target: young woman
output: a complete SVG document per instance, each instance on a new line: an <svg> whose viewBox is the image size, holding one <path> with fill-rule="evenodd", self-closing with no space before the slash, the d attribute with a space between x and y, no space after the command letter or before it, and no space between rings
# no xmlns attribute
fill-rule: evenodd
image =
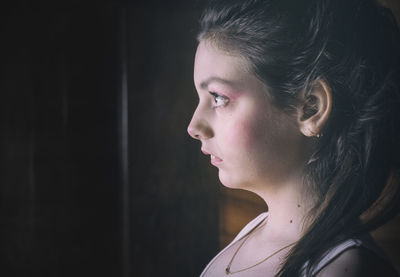
<svg viewBox="0 0 400 277"><path fill-rule="evenodd" d="M254 192L264 199L268 206L268 212L260 215L246 226L231 243L215 257L205 269L201 276L397 276L393 268L367 233L397 214L399 207L400 114L399 69L399 33L391 13L371 0L222 0L211 3L202 16L194 69L194 81L199 97L199 103L188 128L189 135L201 141L201 151L211 157L211 163L218 168L220 182L229 188L239 188Z"/></svg>

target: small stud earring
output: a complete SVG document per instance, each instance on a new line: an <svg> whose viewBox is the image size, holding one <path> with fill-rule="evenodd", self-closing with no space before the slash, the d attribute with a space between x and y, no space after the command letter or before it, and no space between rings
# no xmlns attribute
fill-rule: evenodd
<svg viewBox="0 0 400 277"><path fill-rule="evenodd" d="M308 132L308 136L310 137L314 137L319 138L323 136L323 134L321 133L316 133L314 132L310 129L308 129L307 132Z"/></svg>

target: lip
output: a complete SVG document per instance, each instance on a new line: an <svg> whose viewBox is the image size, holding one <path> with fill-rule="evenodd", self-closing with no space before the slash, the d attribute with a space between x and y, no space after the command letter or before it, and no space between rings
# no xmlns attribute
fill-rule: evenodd
<svg viewBox="0 0 400 277"><path fill-rule="evenodd" d="M223 162L223 160L217 156L213 155L215 154L210 153L207 151L203 149L201 149L201 152L206 155L210 155L211 163L212 164L215 166L216 166Z"/></svg>
<svg viewBox="0 0 400 277"><path fill-rule="evenodd" d="M223 160L218 157L217 157L213 155L211 155L211 164L213 164L215 166L220 165L218 164L222 163Z"/></svg>

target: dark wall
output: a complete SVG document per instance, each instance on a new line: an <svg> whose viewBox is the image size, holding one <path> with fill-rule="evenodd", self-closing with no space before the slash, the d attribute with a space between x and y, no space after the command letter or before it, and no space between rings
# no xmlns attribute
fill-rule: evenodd
<svg viewBox="0 0 400 277"><path fill-rule="evenodd" d="M198 146L186 135L186 127L196 101L192 83L192 62L195 49L194 33L199 8L188 1L176 1L173 6L161 1L152 1L141 5L131 2L126 6L113 2L88 5L78 1L50 3L26 1L22 6L1 10L1 90L0 225L0 274L6 276L159 276L196 276L218 248L216 180L208 182L209 173L199 167L208 161L199 155ZM122 124L123 62L126 62L129 108L127 125ZM124 151L128 151L128 177L123 170ZM128 139L128 148L121 149L122 139ZM124 125L128 133L121 132Z"/></svg>
<svg viewBox="0 0 400 277"><path fill-rule="evenodd" d="M2 32L1 71L1 125L0 224L1 274L5 276L116 276L119 262L118 223L118 187L114 185L116 177L116 163L115 150L116 138L115 72L110 68L115 68L113 37L115 16L104 7L43 7L30 7L2 10L1 25Z"/></svg>
<svg viewBox="0 0 400 277"><path fill-rule="evenodd" d="M127 11L127 44L129 107L129 167L132 204L130 208L132 212L132 263L131 271L139 276L198 276L211 257L218 251L218 210L217 203L218 181L215 170L210 174L209 162L200 151L200 145L188 136L186 129L198 99L193 84L193 62L196 45L195 39L200 8L194 1L176 1L174 5L161 1L143 5L129 4Z"/></svg>

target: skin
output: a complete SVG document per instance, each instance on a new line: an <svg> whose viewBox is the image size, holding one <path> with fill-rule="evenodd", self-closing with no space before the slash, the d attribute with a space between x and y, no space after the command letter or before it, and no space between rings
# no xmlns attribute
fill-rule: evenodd
<svg viewBox="0 0 400 277"><path fill-rule="evenodd" d="M194 138L200 140L203 153L211 156L211 163L217 166L221 183L227 187L247 190L258 194L268 205L268 218L266 224L262 224L241 247L230 270L235 271L253 265L277 250L299 240L307 227L303 220L314 203L313 197L307 191L302 179L302 171L310 156L315 140L315 135L319 133L329 117L332 106L331 92L328 85L322 81L317 81L311 92L317 103L316 113L304 119L302 111L309 107L299 105L298 114L288 115L273 106L268 99L268 88L251 72L248 62L240 56L220 49L208 41L201 41L198 46L195 58L194 81L199 98L199 102L188 128L188 133ZM318 274L318 276L371 276L364 273L373 267L384 270L384 264L374 256L359 250L345 252ZM235 276L274 276L290 247L254 268L235 274ZM240 240L224 252L211 266L205 276L224 276L226 267L239 246ZM362 271L361 264L365 267Z"/></svg>
<svg viewBox="0 0 400 277"><path fill-rule="evenodd" d="M260 229L244 244L235 260L238 264L250 264L265 257L265 253L271 253L282 247L299 239L302 232L302 220L311 201L304 197L301 172L307 159L309 144L301 129L295 116L289 116L271 105L268 99L266 86L250 72L248 64L243 58L225 52L215 47L207 41L202 41L199 45L195 56L194 81L199 97L199 104L188 127L188 131L191 136L201 141L203 152L217 156L218 160L219 180L227 187L244 189L254 192L264 199L269 209L268 223ZM272 275L279 264L280 255L276 255L275 264L264 263L260 268L269 265Z"/></svg>
<svg viewBox="0 0 400 277"><path fill-rule="evenodd" d="M295 119L289 117L272 106L268 101L266 89L263 83L247 70L247 63L239 57L225 54L206 42L200 42L196 56L194 74L195 83L199 96L199 103L188 129L189 134L202 140L202 151L217 156L224 161L218 165L220 181L227 187L247 189L261 194L266 182L270 188L277 189L290 182L290 179L298 178L305 158L303 151L303 137L297 126ZM209 91L221 95L216 99Z"/></svg>

